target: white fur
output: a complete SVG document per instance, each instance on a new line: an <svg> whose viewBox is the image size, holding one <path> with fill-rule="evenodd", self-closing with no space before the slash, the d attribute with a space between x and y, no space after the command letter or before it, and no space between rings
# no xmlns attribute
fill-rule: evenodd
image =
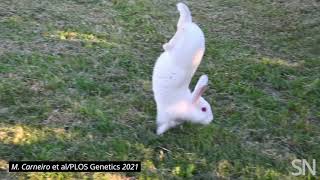
<svg viewBox="0 0 320 180"><path fill-rule="evenodd" d="M168 129L180 124L184 121L189 121L197 123L206 124L210 123L213 119L213 115L209 103L202 98L201 96L208 84L208 78L206 75L202 75L198 81L193 93L189 90L189 85L193 76L201 61L205 50L205 39L202 31L192 20L191 14L188 7L182 3L178 3L177 7L180 13L180 17L177 26L177 31L171 40L163 46L165 52L163 52L157 60L154 69L152 78L154 95L157 106L157 135L161 134L168 130ZM202 108L206 108L206 112L201 111Z"/></svg>

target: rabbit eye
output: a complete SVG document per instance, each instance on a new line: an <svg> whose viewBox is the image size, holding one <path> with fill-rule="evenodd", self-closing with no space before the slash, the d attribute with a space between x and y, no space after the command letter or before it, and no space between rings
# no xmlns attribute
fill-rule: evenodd
<svg viewBox="0 0 320 180"><path fill-rule="evenodd" d="M206 107L203 107L201 108L202 112L206 112L207 108L206 110Z"/></svg>

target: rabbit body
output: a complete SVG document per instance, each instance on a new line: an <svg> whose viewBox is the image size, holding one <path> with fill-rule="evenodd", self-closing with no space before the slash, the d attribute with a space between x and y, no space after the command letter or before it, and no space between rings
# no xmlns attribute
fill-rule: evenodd
<svg viewBox="0 0 320 180"><path fill-rule="evenodd" d="M187 120L198 123L207 124L211 122L213 118L210 105L201 97L202 89L207 85L208 81L207 76L201 76L194 92L190 92L189 85L192 78L202 59L205 49L205 40L203 32L196 24L191 21L191 15L187 6L181 3L180 2L177 6L180 13L180 17L177 28L177 31L171 40L163 46L164 51L157 60L154 67L152 81L154 96L157 106L157 134L162 134L168 129L182 123L183 121ZM205 113L203 110L205 107Z"/></svg>

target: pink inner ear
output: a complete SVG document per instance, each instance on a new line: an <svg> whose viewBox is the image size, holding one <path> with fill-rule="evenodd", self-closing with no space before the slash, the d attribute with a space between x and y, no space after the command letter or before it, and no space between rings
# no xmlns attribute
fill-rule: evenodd
<svg viewBox="0 0 320 180"><path fill-rule="evenodd" d="M201 88L199 94L200 97L206 90L207 89L207 85L206 85L202 87Z"/></svg>
<svg viewBox="0 0 320 180"><path fill-rule="evenodd" d="M195 102L197 102L201 96L205 91L207 89L207 85L205 85L200 88L199 89L197 93L196 91L196 95L193 100Z"/></svg>

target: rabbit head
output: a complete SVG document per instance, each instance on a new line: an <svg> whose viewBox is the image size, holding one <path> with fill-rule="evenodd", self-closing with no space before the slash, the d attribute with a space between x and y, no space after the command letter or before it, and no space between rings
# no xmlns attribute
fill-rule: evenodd
<svg viewBox="0 0 320 180"><path fill-rule="evenodd" d="M208 124L214 119L210 104L202 97L201 97L203 93L204 93L208 86L208 76L206 75L202 75L199 79L193 92L192 93L191 103L192 107L190 112L190 116L188 119L192 122L203 124Z"/></svg>
<svg viewBox="0 0 320 180"><path fill-rule="evenodd" d="M175 103L164 111L160 110L157 114L157 133L158 135L162 134L169 129L174 127L184 122L185 121L189 121L195 123L208 124L214 119L210 104L203 98L201 96L205 91L208 85L208 78L206 75L202 75L198 81L194 91L187 96L183 96L183 99Z"/></svg>

